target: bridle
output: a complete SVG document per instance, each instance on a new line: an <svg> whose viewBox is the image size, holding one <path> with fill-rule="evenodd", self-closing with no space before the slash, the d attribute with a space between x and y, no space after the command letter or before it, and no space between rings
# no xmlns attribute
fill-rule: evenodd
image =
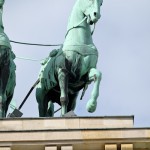
<svg viewBox="0 0 150 150"><path fill-rule="evenodd" d="M68 29L66 34L65 37L66 39L66 37L71 30L80 26L87 18L87 16L85 16L81 21L72 27ZM93 35L95 29L96 23L94 23L94 27L92 31L91 30L91 35Z"/></svg>
<svg viewBox="0 0 150 150"><path fill-rule="evenodd" d="M80 22L68 29L66 34L65 37L65 39L68 34L69 32L70 31L75 28L79 27L88 17L86 15ZM92 32L91 30L91 34L92 36L95 30L96 23L94 23L94 26ZM90 6L94 4L92 4L88 7L92 7Z"/></svg>

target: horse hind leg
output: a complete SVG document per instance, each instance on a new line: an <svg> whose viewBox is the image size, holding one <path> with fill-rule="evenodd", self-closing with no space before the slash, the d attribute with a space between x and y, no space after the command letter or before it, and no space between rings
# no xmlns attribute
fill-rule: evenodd
<svg viewBox="0 0 150 150"><path fill-rule="evenodd" d="M6 116L5 107L5 103L6 99L5 101L3 94L0 94L0 118L4 118Z"/></svg>
<svg viewBox="0 0 150 150"><path fill-rule="evenodd" d="M7 109L5 108L9 107L7 105L7 100L6 93L7 92L3 91L3 88L2 91L0 93L0 118L2 118L6 117Z"/></svg>
<svg viewBox="0 0 150 150"><path fill-rule="evenodd" d="M67 112L72 111L74 111L75 110L77 97L79 92L72 94L68 94L70 100L68 104L67 111Z"/></svg>
<svg viewBox="0 0 150 150"><path fill-rule="evenodd" d="M47 113L48 103L46 100L46 95L44 91L45 90L40 89L42 88L37 88L36 91L36 97L38 104L39 113L39 117L46 117Z"/></svg>
<svg viewBox="0 0 150 150"><path fill-rule="evenodd" d="M12 99L13 95L13 94L8 97L7 98L5 109L6 114L8 110L8 107Z"/></svg>
<svg viewBox="0 0 150 150"><path fill-rule="evenodd" d="M48 117L53 117L54 115L54 105L52 101L49 101L48 103L47 116Z"/></svg>
<svg viewBox="0 0 150 150"><path fill-rule="evenodd" d="M1 68L0 77L0 118L2 118L6 117L6 116L7 110L6 112L7 102L6 104L7 100L6 92L7 88L6 90L8 84L9 84L8 82L10 73L9 66L9 64L6 65L4 65L2 70Z"/></svg>
<svg viewBox="0 0 150 150"><path fill-rule="evenodd" d="M67 71L64 69L59 68L58 71L58 78L60 90L61 95L60 93L60 98L61 108L62 106L61 111L61 116L63 116L66 112L67 114L67 106L69 101L68 100L68 78Z"/></svg>
<svg viewBox="0 0 150 150"><path fill-rule="evenodd" d="M91 95L91 97L86 106L87 111L92 113L93 112L96 110L97 104L97 99L99 95L99 88L102 75L101 72L100 73L97 69L93 68L91 69L90 70L88 76L89 77L89 81L94 81L94 85Z"/></svg>

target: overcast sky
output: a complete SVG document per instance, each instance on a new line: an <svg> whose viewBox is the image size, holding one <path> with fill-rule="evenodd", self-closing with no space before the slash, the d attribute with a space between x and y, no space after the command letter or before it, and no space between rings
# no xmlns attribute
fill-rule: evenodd
<svg viewBox="0 0 150 150"><path fill-rule="evenodd" d="M102 73L103 75L100 88L100 95L98 99L98 106L96 111L92 114L88 113L85 107L91 92L92 86L90 86L85 95L84 99L80 101L78 96L77 106L75 112L78 116L120 116L135 115L135 126L150 126L150 46L150 0L104 0L101 10L101 18L97 24L93 37L93 40L99 51L99 59L97 67ZM59 44L63 43L66 31L68 19L72 9L75 0L43 0L45 1L37 0L6 0L4 10L3 20L6 33L11 40L26 42L48 44ZM18 107L21 102L33 84L37 80L40 67L40 61L35 62L22 60L16 58L15 62L17 66L16 74L17 78L17 84L15 89L14 98L17 102ZM41 60L49 55L49 52L55 47L41 47L12 44L13 50L17 57L24 57ZM21 110L24 114L23 117L38 117L38 109L35 97L35 90L33 92ZM60 117L60 111L55 115ZM57 104L55 109L58 107Z"/></svg>

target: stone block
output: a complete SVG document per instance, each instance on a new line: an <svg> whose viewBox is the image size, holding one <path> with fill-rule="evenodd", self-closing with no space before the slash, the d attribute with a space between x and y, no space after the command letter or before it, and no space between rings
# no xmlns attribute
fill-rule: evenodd
<svg viewBox="0 0 150 150"><path fill-rule="evenodd" d="M133 144L121 144L121 150L133 150Z"/></svg>
<svg viewBox="0 0 150 150"><path fill-rule="evenodd" d="M57 147L55 146L47 146L46 145L45 150L57 150Z"/></svg>
<svg viewBox="0 0 150 150"><path fill-rule="evenodd" d="M61 150L73 150L73 146L61 146Z"/></svg>
<svg viewBox="0 0 150 150"><path fill-rule="evenodd" d="M0 150L11 150L11 148L9 147L0 147Z"/></svg>
<svg viewBox="0 0 150 150"><path fill-rule="evenodd" d="M105 146L105 150L117 150L117 144L106 144Z"/></svg>

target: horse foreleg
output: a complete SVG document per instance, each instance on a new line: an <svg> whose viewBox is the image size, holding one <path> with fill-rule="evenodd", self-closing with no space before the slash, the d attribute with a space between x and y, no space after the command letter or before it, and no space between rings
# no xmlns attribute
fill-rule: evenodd
<svg viewBox="0 0 150 150"><path fill-rule="evenodd" d="M68 98L68 80L67 71L64 69L59 68L58 71L58 76L60 91L60 98L61 108L62 106L61 111L61 116L62 116L66 113L67 113Z"/></svg>
<svg viewBox="0 0 150 150"><path fill-rule="evenodd" d="M93 112L96 110L97 103L97 99L99 95L99 87L101 79L102 74L100 73L102 72L100 72L94 68L93 68L91 69L90 70L88 76L90 81L94 81L94 85L91 95L91 97L86 106L87 111L92 113Z"/></svg>
<svg viewBox="0 0 150 150"><path fill-rule="evenodd" d="M2 70L1 68L0 77L0 116L1 118L5 117L7 112L5 111L6 109L6 100L7 102L6 92L7 88L6 90L7 87L7 84L10 84L8 82L10 73L9 68L8 64L7 66L6 64L3 68Z"/></svg>

